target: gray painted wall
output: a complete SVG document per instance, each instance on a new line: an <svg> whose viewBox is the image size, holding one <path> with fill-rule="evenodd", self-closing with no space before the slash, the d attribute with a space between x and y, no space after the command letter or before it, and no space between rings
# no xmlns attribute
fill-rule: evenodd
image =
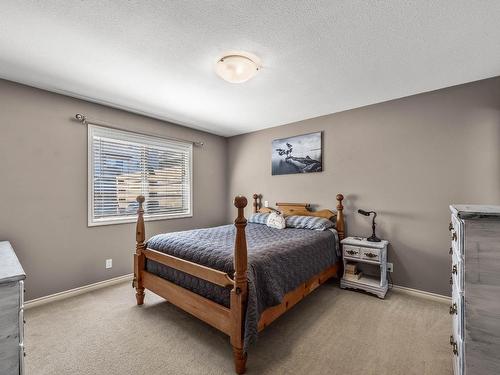
<svg viewBox="0 0 500 375"><path fill-rule="evenodd" d="M273 205L276 201L307 202L326 208L334 208L336 192L342 192L346 197L347 234L367 236L370 232L370 220L354 212L360 208L378 211L378 235L390 241L389 260L394 263L394 284L449 295L450 268L448 223L450 203L500 204L500 77L445 89L243 135L230 138L228 154L229 195L243 194L250 198L252 193L259 192ZM323 131L324 172L305 175L271 176L271 140L315 131ZM234 218L234 210L228 208L228 218Z"/></svg>
<svg viewBox="0 0 500 375"><path fill-rule="evenodd" d="M0 80L0 194L2 198L0 218L0 240L10 240L27 274L27 300L107 279L132 272L132 254L135 243L135 224L121 224L87 228L87 128L71 119L77 112L115 124L127 129L183 138L201 140L205 142L204 148L194 148L194 218L146 222L147 236L162 232L218 225L226 222L227 181L225 165L227 156L227 139L220 137L60 95ZM106 258L113 258L113 269L105 270Z"/></svg>
<svg viewBox="0 0 500 375"><path fill-rule="evenodd" d="M132 271L132 253L135 241L133 223L87 228L87 128L70 119L78 112L116 124L127 129L205 141L204 148L194 148L194 218L158 221L146 223L147 236L162 232L218 225L234 220L235 208L227 203L230 196L260 192L272 203L279 201L308 201L321 207L334 207L336 192L345 193L348 234L369 235L369 219L353 213L360 207L379 211L378 234L391 242L389 256L395 267L394 280L396 284L449 295L448 203L500 203L500 77L487 80L353 110L226 139L194 130L76 99L0 80L0 191L2 198L0 221L0 239L11 241L27 273L27 300L126 274ZM324 130L324 172L306 175L271 176L271 139ZM113 268L106 271L104 264L106 258L113 258Z"/></svg>

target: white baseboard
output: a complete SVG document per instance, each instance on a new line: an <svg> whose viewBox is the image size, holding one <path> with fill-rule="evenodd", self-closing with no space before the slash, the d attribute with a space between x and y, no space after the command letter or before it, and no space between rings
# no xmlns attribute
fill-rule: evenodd
<svg viewBox="0 0 500 375"><path fill-rule="evenodd" d="M76 296L81 294L113 285L127 281L131 281L133 277L133 273L121 276L88 285L65 291L42 297L25 302L24 308L27 309L53 302Z"/></svg>
<svg viewBox="0 0 500 375"><path fill-rule="evenodd" d="M433 293L401 286L395 285L394 285L392 289L392 291L399 293L403 293L409 295L416 296L440 302L446 303L450 303L451 301L451 297Z"/></svg>
<svg viewBox="0 0 500 375"><path fill-rule="evenodd" d="M65 291L42 297L25 302L24 308L27 309L53 302L58 301L85 293L128 281L132 280L134 274L129 274L117 277ZM406 294L445 303L450 303L451 297L424 291L396 285L391 289L393 292Z"/></svg>

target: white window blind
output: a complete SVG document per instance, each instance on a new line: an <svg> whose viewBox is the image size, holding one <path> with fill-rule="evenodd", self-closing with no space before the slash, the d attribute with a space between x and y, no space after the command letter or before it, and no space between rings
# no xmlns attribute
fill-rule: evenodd
<svg viewBox="0 0 500 375"><path fill-rule="evenodd" d="M170 140L97 126L88 125L89 147L89 216L88 221L90 226L116 223L135 222L138 205L135 198L139 195L144 195L146 199L144 207L146 220L186 217L192 216L192 143Z"/></svg>

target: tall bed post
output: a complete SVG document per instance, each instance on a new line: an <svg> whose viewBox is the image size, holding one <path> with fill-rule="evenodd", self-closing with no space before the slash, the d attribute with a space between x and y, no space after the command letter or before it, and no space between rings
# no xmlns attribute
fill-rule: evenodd
<svg viewBox="0 0 500 375"><path fill-rule="evenodd" d="M234 204L238 211L238 215L235 221L236 233L234 253L234 287L231 292L230 305L232 320L231 338L236 374L244 374L246 365L246 354L243 349L244 327L244 320L246 308L247 294L247 245L245 231L247 221L244 216L244 209L247 205L247 199L242 196L237 196L234 200Z"/></svg>
<svg viewBox="0 0 500 375"><path fill-rule="evenodd" d="M145 236L144 213L143 204L145 200L145 196L140 195L136 199L139 204L139 207L137 211L138 217L136 227L136 252L134 255L134 285L136 289L136 295L137 305L142 305L144 301L144 287L142 279L142 270L144 269L145 261L145 257L143 251L146 247L145 242Z"/></svg>
<svg viewBox="0 0 500 375"><path fill-rule="evenodd" d="M344 208L342 202L344 198L345 197L341 194L337 194L336 196L337 202L337 206L336 229L338 233L339 239L340 240L344 239L345 237L345 223L344 219L343 208Z"/></svg>

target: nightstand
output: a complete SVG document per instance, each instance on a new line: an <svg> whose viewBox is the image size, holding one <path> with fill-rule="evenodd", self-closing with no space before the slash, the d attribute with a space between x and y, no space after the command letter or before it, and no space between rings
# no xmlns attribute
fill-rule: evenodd
<svg viewBox="0 0 500 375"><path fill-rule="evenodd" d="M340 284L341 288L359 289L376 295L380 298L384 298L388 290L387 275L387 247L389 242L385 240L378 242L369 242L366 238L356 237L348 237L341 241L343 248L343 257L344 273ZM364 273L358 280L347 279L345 269L348 262L353 263L357 263L361 266L368 268L374 272L367 274ZM371 274L376 272L377 276ZM363 266L364 264L372 266Z"/></svg>

